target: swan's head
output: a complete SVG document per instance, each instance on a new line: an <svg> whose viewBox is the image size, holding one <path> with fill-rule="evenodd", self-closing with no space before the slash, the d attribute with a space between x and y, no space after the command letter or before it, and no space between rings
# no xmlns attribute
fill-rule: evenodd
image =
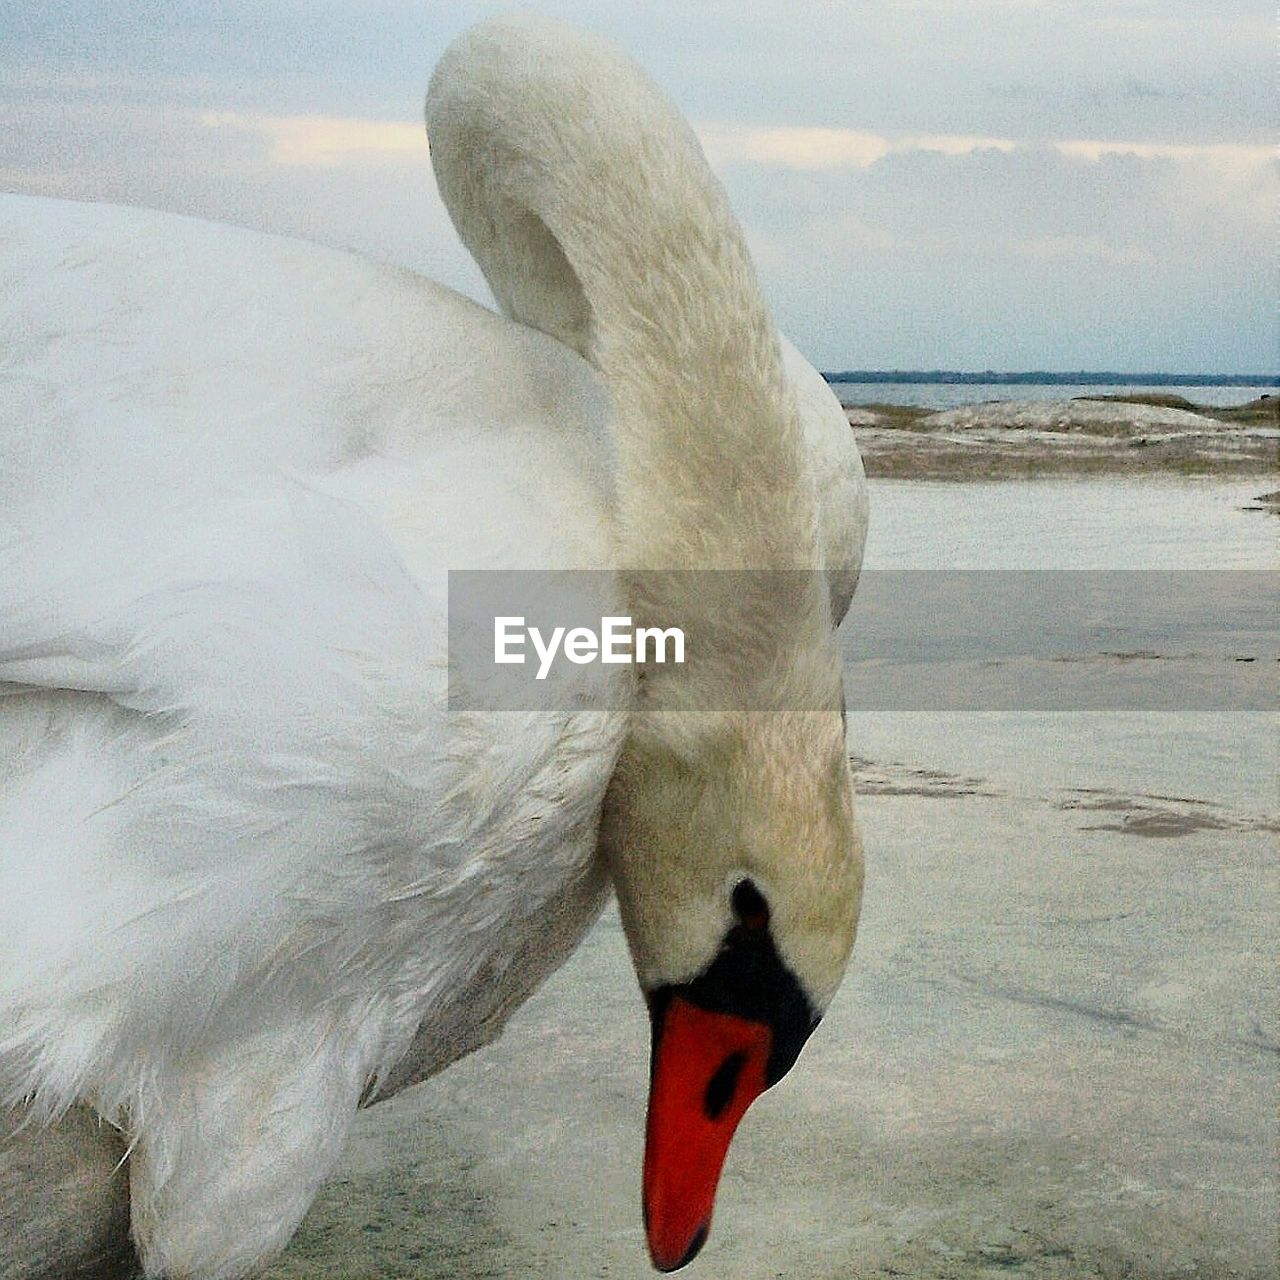
<svg viewBox="0 0 1280 1280"><path fill-rule="evenodd" d="M643 1192L647 1235L654 1265L669 1272L691 1260L707 1237L720 1170L737 1124L753 1100L787 1073L837 990L853 944L862 888L862 849L854 817L842 715L832 712L765 712L713 715L675 732L633 733L611 785L603 822L604 850L610 861L630 949L652 1018L652 1062Z"/></svg>

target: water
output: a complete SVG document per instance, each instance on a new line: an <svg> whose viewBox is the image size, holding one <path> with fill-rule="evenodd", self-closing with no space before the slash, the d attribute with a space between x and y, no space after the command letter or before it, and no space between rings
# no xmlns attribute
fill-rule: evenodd
<svg viewBox="0 0 1280 1280"><path fill-rule="evenodd" d="M872 516L865 563L868 569L1253 569L1280 570L1280 520L1266 512L1247 510L1259 494L1280 487L1280 477L1270 480L1163 477L1055 478L1012 482L986 481L964 483L892 480L871 481Z"/></svg>
<svg viewBox="0 0 1280 1280"><path fill-rule="evenodd" d="M1079 396L1130 395L1140 394L1179 395L1196 404L1212 407L1228 407L1246 403L1263 395L1277 395L1276 384L1247 386L1222 385L1184 386L1100 385L1058 383L1046 384L977 384L840 382L830 384L842 405L878 404L911 405L940 410L997 400L1061 400Z"/></svg>
<svg viewBox="0 0 1280 1280"><path fill-rule="evenodd" d="M954 484L888 480L872 482L872 521L866 562L869 569L1224 570L1280 570L1280 519L1269 513L1243 510L1268 482L1164 477L1140 480L1100 478ZM1133 711L1120 691L1114 709L1073 711L1015 710L860 710L851 698L848 732L852 751L871 760L977 778L1019 794L1060 796L1075 788L1189 798L1239 814L1275 814L1280 808L1277 780L1280 748L1274 711ZM1157 663L1115 663L1095 669L1111 681L1161 678ZM1278 653L1267 651L1249 668L1233 668L1230 654L1216 654L1221 673L1249 670L1270 679ZM956 666L956 680L999 679L999 666ZM854 653L857 635L849 634L845 646Z"/></svg>

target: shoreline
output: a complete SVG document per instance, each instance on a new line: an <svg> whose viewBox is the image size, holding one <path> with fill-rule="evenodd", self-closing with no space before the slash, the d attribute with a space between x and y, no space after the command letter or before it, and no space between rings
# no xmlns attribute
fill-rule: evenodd
<svg viewBox="0 0 1280 1280"><path fill-rule="evenodd" d="M1084 397L1059 400L1001 400L937 411L914 406L875 403L844 406L869 478L958 481L1027 479L1050 476L1167 475L1257 478L1264 484L1280 474L1280 400L1270 396L1227 409L1197 405L1176 394Z"/></svg>

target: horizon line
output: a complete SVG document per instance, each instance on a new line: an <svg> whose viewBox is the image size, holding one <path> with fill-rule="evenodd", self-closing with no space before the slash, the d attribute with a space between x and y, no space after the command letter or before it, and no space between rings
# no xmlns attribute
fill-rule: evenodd
<svg viewBox="0 0 1280 1280"><path fill-rule="evenodd" d="M1280 385L1280 375L1272 373L1237 373L1097 370L1002 370L910 369L850 369L834 371L823 370L822 375L827 382L927 382L964 381L995 384L1003 382L1045 382L1155 385Z"/></svg>

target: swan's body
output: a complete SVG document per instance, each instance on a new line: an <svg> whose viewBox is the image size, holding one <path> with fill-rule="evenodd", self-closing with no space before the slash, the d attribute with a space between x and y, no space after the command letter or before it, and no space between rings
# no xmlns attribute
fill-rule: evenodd
<svg viewBox="0 0 1280 1280"><path fill-rule="evenodd" d="M372 1077L411 1083L480 1044L570 950L603 901L604 878L593 857L598 809L623 732L617 668L584 668L584 712L446 718L445 568L607 564L608 475L602 450L603 403L584 363L555 343L414 278L331 252L141 212L5 199L0 205L3 278L24 375L6 380L5 518L0 808L5 888L0 904L4 1079L10 1101L30 1093L50 1111L83 1097L140 1132L131 1165L135 1188L152 1161L190 1163L201 1187L172 1190L215 1229L209 1198L213 1152L229 1140L209 1117L241 1118L229 1095L248 1088L304 1113L236 1145L235 1182L257 1161L297 1163L286 1204L263 1203L264 1235L299 1218ZM182 1093L194 1072L207 1102ZM221 281L214 312L201 281Z"/></svg>
<svg viewBox="0 0 1280 1280"><path fill-rule="evenodd" d="M671 291L656 301L614 261L607 203L591 223L574 213L571 153L586 146L556 75L509 71L511 49L542 41L579 77L603 60L594 93L619 94L615 54L526 19L482 31L437 74L429 120L443 191L511 319L503 319L415 275L310 246L143 211L0 197L0 1102L45 1119L87 1104L127 1135L134 1237L149 1274L206 1279L246 1275L286 1242L336 1158L359 1103L423 1079L495 1035L510 1012L567 956L599 910L613 869L645 988L683 978L674 954L706 950L696 910L673 925L648 910L627 840L640 825L662 718L690 701L687 688L645 720L627 667L586 666L549 709L500 715L447 703L447 569L595 568L601 615L635 594L616 567L828 569L829 585L788 605L785 626L830 630L856 580L866 513L857 453L822 381L759 320L745 359L777 362L755 392L747 369L721 386L698 346L710 324L738 325L755 279L728 281L724 298ZM833 989L853 932L807 905L779 944L820 1010ZM679 360L701 362L692 386L699 431L722 433L743 461L732 481L759 509L745 526L716 528L724 441L699 462L695 422L663 405ZM495 76L532 127L564 126L537 175L476 141ZM720 197L684 193L679 171L624 175L623 204L665 179L696 230L719 237ZM570 195L535 218L511 215L515 191L563 178ZM617 126L631 133L658 96L629 70ZM645 341L645 307L680 308L667 343ZM796 731L747 735L761 760L796 748ZM782 454L769 415L752 416L751 395L786 399ZM600 857L597 828L611 777L615 785ZM767 608L751 625L753 644L774 625ZM670 118L657 115L653 137L669 147ZM672 466L713 485L701 498ZM812 663L829 701L828 656ZM753 467L771 480L752 494Z"/></svg>

